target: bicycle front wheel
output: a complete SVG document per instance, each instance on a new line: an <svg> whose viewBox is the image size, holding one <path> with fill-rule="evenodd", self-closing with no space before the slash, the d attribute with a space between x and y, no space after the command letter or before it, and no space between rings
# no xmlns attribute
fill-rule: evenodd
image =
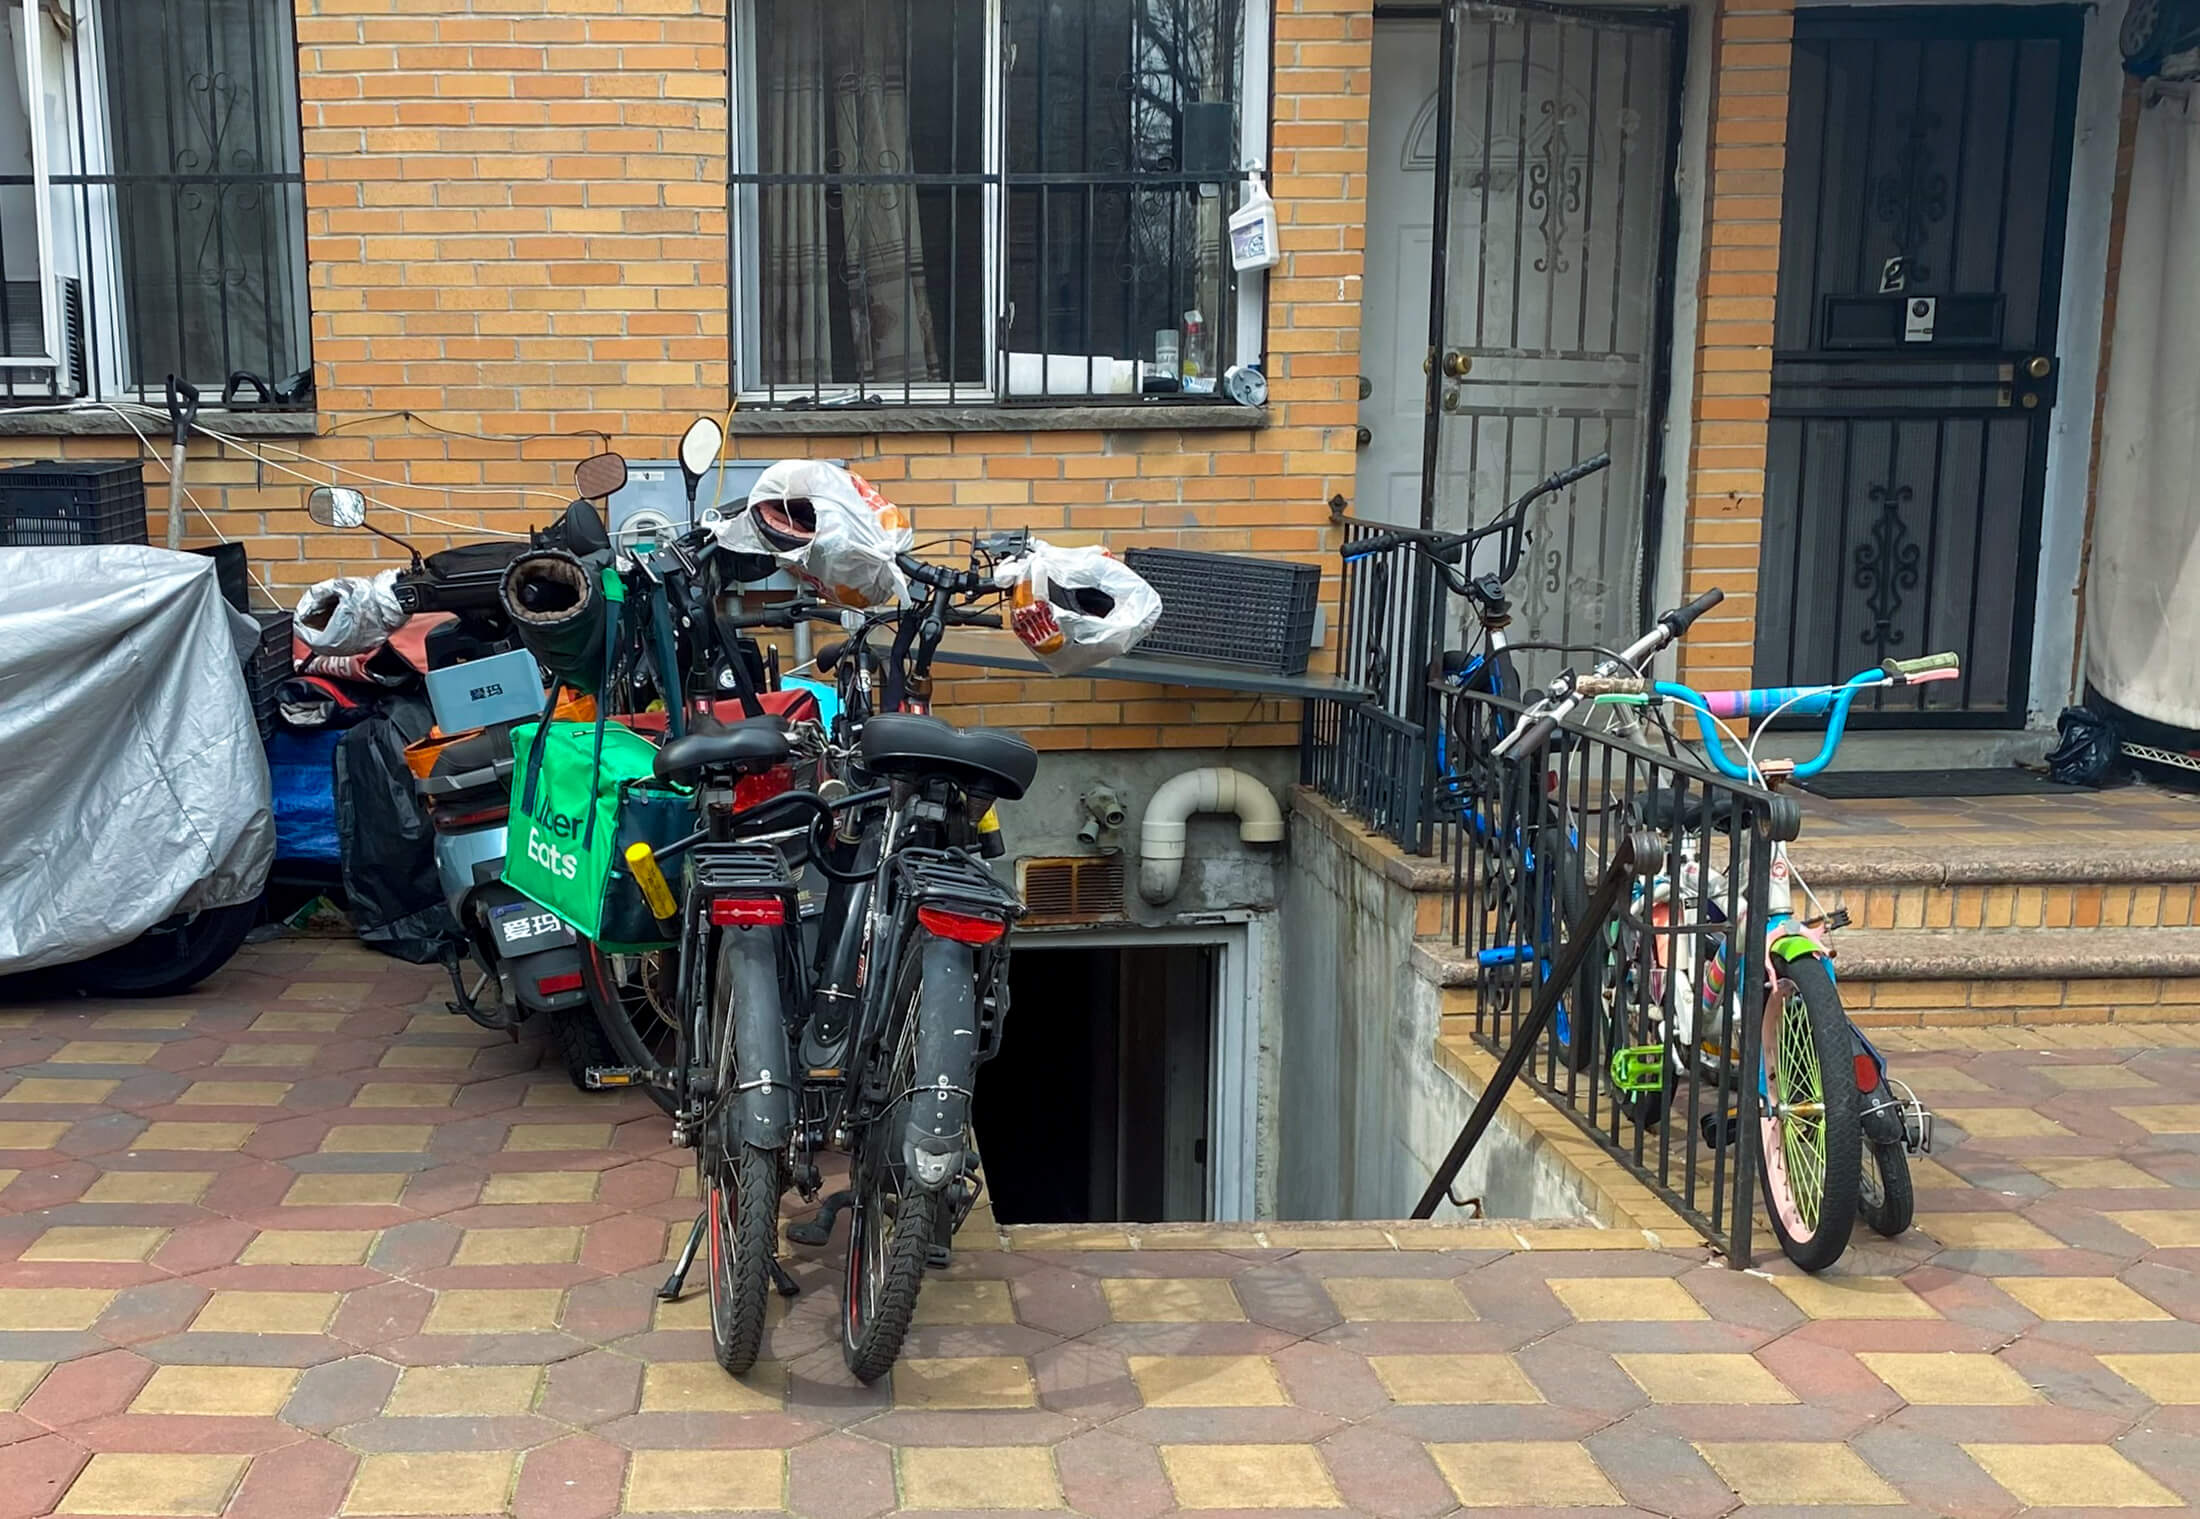
<svg viewBox="0 0 2200 1519"><path fill-rule="evenodd" d="M1862 1140L1850 1028L1828 969L1815 957L1789 962L1768 991L1763 1017L1760 1093L1760 1172L1771 1222L1785 1254L1803 1270L1815 1272L1830 1266L1846 1249L1858 1214Z"/></svg>

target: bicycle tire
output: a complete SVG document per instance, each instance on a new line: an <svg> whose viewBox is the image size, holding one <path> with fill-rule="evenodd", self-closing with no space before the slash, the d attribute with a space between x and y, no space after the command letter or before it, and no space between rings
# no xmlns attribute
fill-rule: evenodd
<svg viewBox="0 0 2200 1519"><path fill-rule="evenodd" d="M761 1349L771 1285L770 1264L777 1250L780 1159L776 1153L743 1143L738 1156L728 1163L720 1146L712 1147L718 1175L705 1181L708 1226L710 1315L715 1358L725 1371L738 1378L753 1368ZM730 1189L733 1199L730 1209L725 1200Z"/></svg>
<svg viewBox="0 0 2200 1519"><path fill-rule="evenodd" d="M588 1090L586 1074L590 1068L613 1066L621 1063L618 1052L606 1034L601 1020L591 1003L582 1006L551 1009L542 1014L572 1084L579 1089Z"/></svg>
<svg viewBox="0 0 2200 1519"><path fill-rule="evenodd" d="M1905 1147L1901 1142L1867 1143L1860 1176L1859 1213L1862 1220L1882 1237L1895 1238L1908 1231L1914 1221L1914 1190Z"/></svg>
<svg viewBox="0 0 2200 1519"><path fill-rule="evenodd" d="M1846 1249L1858 1215L1862 1139L1849 1024L1827 966L1813 955L1787 963L1766 997L1761 1053L1765 1107L1760 1116L1759 1170L1771 1225L1787 1257L1804 1271L1817 1272L1835 1263ZM1777 1108L1791 1103L1819 1111L1784 1118Z"/></svg>
<svg viewBox="0 0 2200 1519"><path fill-rule="evenodd" d="M624 985L614 963L592 941L583 940L580 945L583 983L600 1028L621 1064L645 1071L656 1071L663 1063L633 1022L632 999L647 997L643 989ZM669 1114L674 1111L679 1097L671 1088L654 1080L639 1083L660 1109Z"/></svg>
<svg viewBox="0 0 2200 1519"><path fill-rule="evenodd" d="M928 1264L939 1211L939 1196L909 1187L894 1188L903 1103L888 1104L868 1125L852 1181L856 1196L851 1212L842 1320L843 1363L858 1380L869 1383L884 1375L897 1359L911 1323ZM907 953L895 999L897 1037L887 1084L889 1090L906 1090L913 1080L916 1006L921 987L921 956ZM882 1239L877 1231L890 1216L892 1233Z"/></svg>

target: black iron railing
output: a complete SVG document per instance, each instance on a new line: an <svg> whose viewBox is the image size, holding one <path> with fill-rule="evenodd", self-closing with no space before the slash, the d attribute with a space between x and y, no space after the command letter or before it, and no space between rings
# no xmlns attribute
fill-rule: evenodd
<svg viewBox="0 0 2200 1519"><path fill-rule="evenodd" d="M1450 740L1427 806L1434 852L1453 870L1444 932L1456 970L1475 990L1474 1035L1493 1052L1525 1047L1518 1071L1739 1265L1750 1261L1757 1142L1756 1078L1766 988L1764 915L1776 838L1794 836L1793 804L1709 772L1688 759L1607 733L1565 727L1535 751L1497 758L1490 737L1512 730L1521 708L1479 692L1432 691L1437 722ZM1633 878L1624 889L1599 891L1616 863Z"/></svg>
<svg viewBox="0 0 2200 1519"><path fill-rule="evenodd" d="M48 403L82 397L156 399L172 373L218 393L239 373L238 396L264 405L311 367L306 277L304 191L292 5L286 0L62 0L16 8L0 32L0 71L28 86L0 106L0 404ZM289 404L311 404L293 385Z"/></svg>
<svg viewBox="0 0 2200 1519"><path fill-rule="evenodd" d="M1434 568L1403 545L1352 558L1352 545L1390 526L1355 518L1342 521L1345 556L1338 614L1340 680L1373 694L1364 702L1309 701L1302 719L1302 780L1410 852L1426 854L1431 846L1431 815L1426 804L1437 773L1438 744L1431 676L1438 671L1451 611Z"/></svg>

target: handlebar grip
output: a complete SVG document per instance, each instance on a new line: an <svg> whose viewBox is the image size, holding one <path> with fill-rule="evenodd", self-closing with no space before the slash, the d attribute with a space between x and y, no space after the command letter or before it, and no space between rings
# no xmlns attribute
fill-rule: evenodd
<svg viewBox="0 0 2200 1519"><path fill-rule="evenodd" d="M1592 474L1602 471L1610 466L1611 458L1608 452L1602 452L1559 472L1552 477L1550 483L1552 490L1563 489Z"/></svg>
<svg viewBox="0 0 2200 1519"><path fill-rule="evenodd" d="M1678 637L1703 615L1723 601L1724 593L1722 589L1714 587L1684 606L1661 614L1658 620L1673 636Z"/></svg>
<svg viewBox="0 0 2200 1519"><path fill-rule="evenodd" d="M1343 560L1349 562L1398 547L1405 541L1399 534L1388 532L1378 532L1342 545L1340 552Z"/></svg>
<svg viewBox="0 0 2200 1519"><path fill-rule="evenodd" d="M997 629L1004 626L1002 618L996 613L969 611L951 608L945 615L945 621L948 625L992 628Z"/></svg>
<svg viewBox="0 0 2200 1519"><path fill-rule="evenodd" d="M1886 660L1881 667L1886 673L1898 680L1910 679L1930 672L1942 670L1960 670L1960 656L1954 652L1944 652L1907 660Z"/></svg>
<svg viewBox="0 0 2200 1519"><path fill-rule="evenodd" d="M829 642L817 648L814 653L812 662L820 674L830 674L836 662L850 650L851 641L844 639Z"/></svg>
<svg viewBox="0 0 2200 1519"><path fill-rule="evenodd" d="M1516 757L1526 753L1531 754L1545 746L1558 726L1558 719L1550 714L1534 718L1518 731L1506 751L1508 757Z"/></svg>

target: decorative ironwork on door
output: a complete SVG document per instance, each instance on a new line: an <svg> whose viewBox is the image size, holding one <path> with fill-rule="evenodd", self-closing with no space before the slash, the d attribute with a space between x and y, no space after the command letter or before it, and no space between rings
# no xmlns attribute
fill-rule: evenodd
<svg viewBox="0 0 2200 1519"><path fill-rule="evenodd" d="M1954 650L1963 656L1964 678L1886 696L1854 723L2017 726L2026 717L2047 436L2054 395L2056 325L2081 12L2061 5L1949 9L1802 11L1796 20L1774 343L1765 518L1759 568L1755 677L1761 685L1820 683L1847 675L1860 648L1876 658Z"/></svg>
<svg viewBox="0 0 2200 1519"><path fill-rule="evenodd" d="M1656 417L1664 404L1667 290L1682 18L1678 13L1572 13L1548 6L1458 5L1449 136L1439 147L1450 187L1440 311L1443 372L1425 514L1436 527L1456 529L1487 519L1535 480L1583 456L1609 450L1613 469L1533 509L1529 554L1512 588L1518 641L1581 644L1623 639L1639 620L1644 550L1658 470ZM1531 655L1531 668L1557 659Z"/></svg>

